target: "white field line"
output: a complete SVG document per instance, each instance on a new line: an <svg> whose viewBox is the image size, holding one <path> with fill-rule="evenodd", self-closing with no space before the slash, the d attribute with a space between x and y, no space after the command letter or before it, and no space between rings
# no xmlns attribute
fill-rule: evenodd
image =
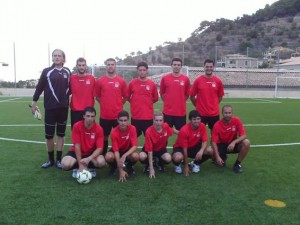
<svg viewBox="0 0 300 225"><path fill-rule="evenodd" d="M7 102L17 100L22 98L15 98L11 99L1 100L0 102Z"/></svg>
<svg viewBox="0 0 300 225"><path fill-rule="evenodd" d="M251 145L251 148L262 147L270 147L287 146L300 145L300 143L298 142L294 143L288 143L276 144L272 144L256 145ZM42 144L47 144L44 142L38 141L26 140L18 139L6 138L0 137L0 140L6 141L17 142L25 143ZM167 146L168 149L172 149L174 147L170 146ZM71 146L73 144L64 144L67 146ZM140 148L142 148L142 146L137 146Z"/></svg>
<svg viewBox="0 0 300 225"><path fill-rule="evenodd" d="M276 126L300 126L300 124L244 124L245 127L259 127ZM44 123L40 124L9 124L5 125L5 124L0 125L0 127L43 127L44 125ZM70 126L69 124L66 126Z"/></svg>
<svg viewBox="0 0 300 225"><path fill-rule="evenodd" d="M274 103L281 103L283 102L271 100L265 99L258 99L254 98L253 100L261 101L265 102Z"/></svg>

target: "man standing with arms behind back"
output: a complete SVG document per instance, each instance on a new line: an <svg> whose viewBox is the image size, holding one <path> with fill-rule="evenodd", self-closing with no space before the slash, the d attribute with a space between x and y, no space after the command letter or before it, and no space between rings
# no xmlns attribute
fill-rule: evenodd
<svg viewBox="0 0 300 225"><path fill-rule="evenodd" d="M93 75L89 74L86 73L87 66L86 64L86 60L83 58L78 58L76 62L76 68L78 73L71 76L70 75L70 79L71 101L70 105L71 111L71 128L73 128L73 125L77 122L83 119L84 111L85 108L89 106L92 107L94 106L94 95L95 79Z"/></svg>
<svg viewBox="0 0 300 225"><path fill-rule="evenodd" d="M186 124L186 100L188 99L190 90L190 81L187 76L180 73L182 68L182 60L178 58L173 58L171 66L172 68L172 73L166 75L162 77L160 85L160 94L163 101L163 107L164 121L169 124L170 128L174 126L178 131L184 125Z"/></svg>
<svg viewBox="0 0 300 225"><path fill-rule="evenodd" d="M116 74L116 59L110 58L105 61L106 69L107 73L101 77L96 81L95 93L96 99L99 103L100 107L100 125L104 131L104 143L103 154L105 155L107 151L108 145L108 138L112 128L118 125L117 117L118 119L118 113L123 110L123 105L127 99L127 85L124 79Z"/></svg>
<svg viewBox="0 0 300 225"><path fill-rule="evenodd" d="M204 63L204 70L205 74L197 78L194 82L191 89L190 98L197 111L201 114L201 122L207 125L211 131L214 125L219 119L219 105L224 95L224 90L222 82L217 76L213 75L214 69L214 60L206 59Z"/></svg>

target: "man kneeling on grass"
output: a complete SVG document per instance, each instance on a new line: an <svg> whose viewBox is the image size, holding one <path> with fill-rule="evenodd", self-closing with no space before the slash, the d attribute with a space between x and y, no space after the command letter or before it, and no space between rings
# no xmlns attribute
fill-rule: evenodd
<svg viewBox="0 0 300 225"><path fill-rule="evenodd" d="M233 166L233 171L237 173L243 172L241 165L240 165L242 161L246 156L249 150L250 146L250 141L246 137L246 133L243 125L241 121L238 117L233 117L233 111L232 106L228 105L223 105L222 112L223 118L216 123L213 128L212 135L212 146L214 151L215 161L218 165L222 166L226 165L227 154L238 153L238 156Z"/></svg>
<svg viewBox="0 0 300 225"><path fill-rule="evenodd" d="M170 136L174 133L178 134L178 131L174 128L169 127L168 123L164 123L164 118L163 113L159 112L155 112L153 118L153 125L146 130L145 141L143 149L139 155L141 163L145 164L144 173L149 173L149 178L155 178L155 172L153 164L162 172L164 172L164 164L167 164L171 162L171 155L167 151L167 143Z"/></svg>
<svg viewBox="0 0 300 225"><path fill-rule="evenodd" d="M139 160L139 156L137 152L136 152L138 144L136 129L133 125L129 124L129 115L127 111L121 111L118 115L118 126L113 129L110 135L111 138L112 148L106 153L105 158L107 162L110 166L110 175L114 175L116 169L118 168L119 172L119 182L125 182L128 175L134 175L135 171L133 165ZM126 167L126 170L123 168Z"/></svg>
<svg viewBox="0 0 300 225"><path fill-rule="evenodd" d="M95 122L96 111L94 107L86 107L84 111L84 115L82 120L74 124L72 132L72 139L73 145L70 150L62 160L62 170L69 170L77 167L81 171L85 169L97 167L98 168L105 166L105 160L102 154L104 137L103 130L101 126ZM72 176L76 179L78 169L74 169ZM90 169L92 176L95 177L96 173L94 169Z"/></svg>
<svg viewBox="0 0 300 225"><path fill-rule="evenodd" d="M197 173L200 172L200 164L208 159L212 157L212 150L207 149L207 133L205 125L201 122L201 118L199 112L195 110L191 110L189 114L189 118L190 122L186 124L180 129L177 140L173 146L173 150L172 159L175 166L175 172L181 174L182 172L181 163L183 160L184 172L184 176L189 176L191 167L193 173ZM192 158L193 162L189 163L188 158Z"/></svg>

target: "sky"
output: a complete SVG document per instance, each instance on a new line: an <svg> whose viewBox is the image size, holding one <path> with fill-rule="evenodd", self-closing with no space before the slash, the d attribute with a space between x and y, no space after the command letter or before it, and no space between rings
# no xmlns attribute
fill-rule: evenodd
<svg viewBox="0 0 300 225"><path fill-rule="evenodd" d="M218 0L124 0L107 1L91 0L3 0L0 6L0 80L13 81L32 79L38 79L42 70L49 66L49 54L56 48L62 49L66 55L66 61L65 65L71 69L75 66L77 57L85 57L88 65L103 65L105 59L112 57L125 58L126 54L140 51L144 53L148 52L150 47L153 49L167 41L177 42L180 37L183 41L190 36L193 31L197 29L203 20L214 21L220 18L224 18L233 20L246 14L251 15L268 4L273 4L277 0L253 0L249 1L233 0L222 1ZM9 66L1 66L1 62L9 63Z"/></svg>

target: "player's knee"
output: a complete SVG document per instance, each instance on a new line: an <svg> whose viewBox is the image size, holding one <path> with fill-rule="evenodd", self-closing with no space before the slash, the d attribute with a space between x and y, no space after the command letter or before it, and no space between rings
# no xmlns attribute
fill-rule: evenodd
<svg viewBox="0 0 300 225"><path fill-rule="evenodd" d="M64 157L61 162L62 170L69 170L73 167L73 163L69 160Z"/></svg>
<svg viewBox="0 0 300 225"><path fill-rule="evenodd" d="M250 140L248 139L244 139L242 143L245 148L249 149L250 147Z"/></svg>
<svg viewBox="0 0 300 225"><path fill-rule="evenodd" d="M174 154L172 158L172 160L176 163L180 163L183 159L183 155L180 153L178 152Z"/></svg>
<svg viewBox="0 0 300 225"><path fill-rule="evenodd" d="M105 156L105 161L109 163L112 163L113 162L115 158L114 159L114 154L112 152L108 152Z"/></svg>
<svg viewBox="0 0 300 225"><path fill-rule="evenodd" d="M137 162L139 159L139 154L135 152L132 154L132 160L133 162Z"/></svg>
<svg viewBox="0 0 300 225"><path fill-rule="evenodd" d="M141 162L147 159L147 154L145 152L141 152L139 155L139 158Z"/></svg>
<svg viewBox="0 0 300 225"><path fill-rule="evenodd" d="M170 154L169 153L165 153L162 158L165 163L167 164L171 162L172 158Z"/></svg>

